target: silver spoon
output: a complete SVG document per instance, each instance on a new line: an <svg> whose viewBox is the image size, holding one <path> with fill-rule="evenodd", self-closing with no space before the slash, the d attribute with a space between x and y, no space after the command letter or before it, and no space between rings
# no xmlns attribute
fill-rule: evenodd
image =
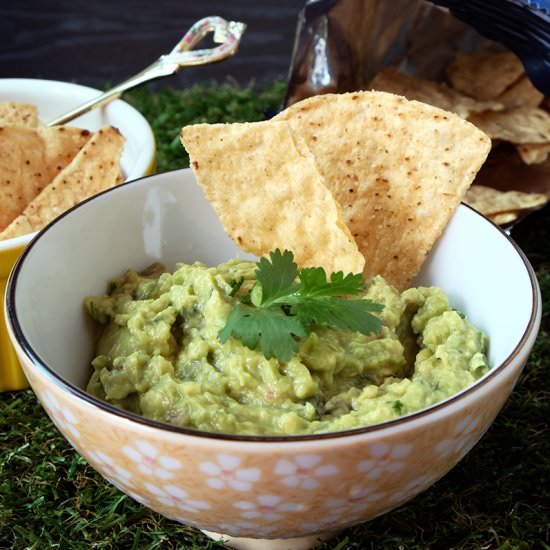
<svg viewBox="0 0 550 550"><path fill-rule="evenodd" d="M84 114L97 107L102 106L119 97L126 91L144 83L158 78L171 75L186 67L208 64L220 61L235 54L238 48L240 40L246 28L245 24L240 22L228 21L216 16L204 18L196 22L176 45L169 54L160 56L155 62L137 74L100 95L90 100L70 111L48 122L47 126L52 126L64 124L79 116ZM213 32L213 41L221 45L214 48L191 50L198 43L210 32Z"/></svg>

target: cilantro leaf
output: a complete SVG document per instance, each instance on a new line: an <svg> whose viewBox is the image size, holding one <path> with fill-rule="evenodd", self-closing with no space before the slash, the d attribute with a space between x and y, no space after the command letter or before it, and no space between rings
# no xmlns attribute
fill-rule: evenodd
<svg viewBox="0 0 550 550"><path fill-rule="evenodd" d="M343 272L335 272L330 275L330 281L327 281L325 270L320 267L313 268L302 268L299 273L301 283L300 294L312 296L331 296L358 295L364 290L364 283L361 274L354 274L350 273L344 276Z"/></svg>
<svg viewBox="0 0 550 550"><path fill-rule="evenodd" d="M240 339L244 345L252 349L260 348L267 359L274 357L287 362L299 348L297 340L310 333L314 325L324 325L338 330L360 332L367 335L381 332L381 321L371 313L381 311L383 306L366 299L347 299L341 297L361 294L364 288L361 274L332 273L328 280L325 270L320 267L298 269L291 251L277 249L269 253L270 259L262 258L257 262L256 283L252 289L236 303L219 337L223 344L230 337Z"/></svg>
<svg viewBox="0 0 550 550"><path fill-rule="evenodd" d="M218 335L221 342L224 343L232 336L242 341L242 343L251 349L256 349L258 345L260 336L259 332L256 330L254 308L248 305L241 303L237 303L233 308L224 327Z"/></svg>
<svg viewBox="0 0 550 550"><path fill-rule="evenodd" d="M370 313L372 312L381 311L384 307L365 299L346 299L335 297L305 297L292 306L291 310L302 322L306 327L313 324L324 325L341 331L356 331L366 335L379 333L381 329L381 320Z"/></svg>
<svg viewBox="0 0 550 550"><path fill-rule="evenodd" d="M297 317L289 316L279 307L259 308L240 303L237 303L233 309L224 328L219 335L222 344L231 336L241 340L244 345L253 350L257 348L260 341L263 354L267 359L274 357L287 362L298 349L298 344L294 337L305 337L306 333L302 324Z"/></svg>
<svg viewBox="0 0 550 550"><path fill-rule="evenodd" d="M270 252L271 263L266 258L262 258L257 262L258 268L255 273L259 284L261 285L262 295L261 304L266 306L278 299L282 297L293 293L297 287L295 281L298 275L298 270L292 252L286 250L282 253L278 248L274 251Z"/></svg>

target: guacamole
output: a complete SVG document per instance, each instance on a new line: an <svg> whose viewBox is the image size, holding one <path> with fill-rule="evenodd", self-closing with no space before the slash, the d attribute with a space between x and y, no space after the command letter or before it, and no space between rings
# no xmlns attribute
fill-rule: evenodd
<svg viewBox="0 0 550 550"><path fill-rule="evenodd" d="M339 332L320 325L300 341L299 350L286 362L265 358L261 350L251 350L233 337L222 344L218 336L224 326L236 300L254 284L256 263L235 259L212 268L197 262L192 265L179 264L172 274L156 263L141 274L130 270L122 277L111 281L106 295L86 298L85 308L98 325L98 338L92 373L87 389L92 394L117 406L152 419L180 426L221 433L267 435L306 434L344 430L387 421L432 405L468 387L487 371L487 338L460 313L451 308L442 290L436 287L412 288L400 293L378 276L367 284L365 297L385 306L379 314L383 327L379 334L368 335L352 332Z"/></svg>

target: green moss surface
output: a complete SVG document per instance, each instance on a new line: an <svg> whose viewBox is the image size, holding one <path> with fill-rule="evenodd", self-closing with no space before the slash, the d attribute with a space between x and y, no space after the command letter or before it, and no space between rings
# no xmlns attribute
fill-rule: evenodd
<svg viewBox="0 0 550 550"><path fill-rule="evenodd" d="M354 527L320 546L321 550L334 549L550 549L550 383L550 211L549 207L533 214L513 230L512 235L535 267L542 289L544 308L541 331L530 358L511 397L493 425L477 446L444 478L406 505L373 521ZM68 444L49 420L31 390L0 394L0 548L59 549L205 549L222 547L195 530L166 519L135 502L105 481ZM187 166L188 160L179 142L179 131L182 125L195 122L246 121L261 120L279 109L286 87L281 81L262 90L221 85L199 85L183 92L167 88L154 94L145 88L133 92L127 97L150 121L157 139L159 171Z"/></svg>

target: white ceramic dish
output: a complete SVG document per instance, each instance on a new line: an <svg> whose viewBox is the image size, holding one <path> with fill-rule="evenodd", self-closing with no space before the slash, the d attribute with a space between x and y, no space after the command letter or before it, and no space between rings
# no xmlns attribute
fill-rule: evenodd
<svg viewBox="0 0 550 550"><path fill-rule="evenodd" d="M177 261L217 263L240 254L226 234L188 169L158 175L110 190L67 212L44 230L22 255L9 280L6 303L9 333L30 383L49 415L70 442L98 471L132 497L163 514L206 531L247 538L270 539L290 537L281 547L310 544L312 537L367 520L396 507L420 493L449 471L478 442L509 396L535 340L541 317L540 291L532 269L519 249L501 230L469 207L461 205L425 264L414 284L437 284L445 290L454 306L467 313L472 322L489 334L491 371L472 387L438 405L397 420L353 431L313 436L263 438L219 435L176 428L146 420L99 402L84 392L93 345L90 323L83 313L82 300L86 295L104 292L106 281L130 268L140 269L157 260L173 267ZM255 541L256 548L267 548L263 540Z"/></svg>

